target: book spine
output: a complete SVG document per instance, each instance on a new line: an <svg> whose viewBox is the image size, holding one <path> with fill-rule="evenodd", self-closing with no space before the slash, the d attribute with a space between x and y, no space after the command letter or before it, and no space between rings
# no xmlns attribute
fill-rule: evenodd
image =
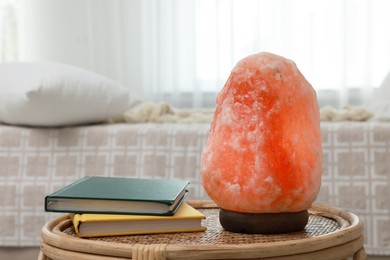
<svg viewBox="0 0 390 260"><path fill-rule="evenodd" d="M75 230L76 235L79 236L80 236L79 227L82 221L83 217L82 215L78 214L74 214L72 218L72 222Z"/></svg>

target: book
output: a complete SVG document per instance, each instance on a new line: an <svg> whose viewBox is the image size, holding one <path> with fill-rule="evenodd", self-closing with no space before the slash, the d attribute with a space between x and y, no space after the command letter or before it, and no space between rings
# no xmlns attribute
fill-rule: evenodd
<svg viewBox="0 0 390 260"><path fill-rule="evenodd" d="M131 215L103 214L74 214L72 220L76 234L80 237L118 236L122 235L164 233L181 232L193 232L206 230L206 227L202 226L201 220L206 217L200 212L183 201L177 212L172 216Z"/></svg>
<svg viewBox="0 0 390 260"><path fill-rule="evenodd" d="M186 186L190 185L188 181L178 180L154 179L119 178L113 177L107 177L87 176L45 197L45 211L52 212L82 213L109 214L130 214L153 215L173 215L187 194Z"/></svg>

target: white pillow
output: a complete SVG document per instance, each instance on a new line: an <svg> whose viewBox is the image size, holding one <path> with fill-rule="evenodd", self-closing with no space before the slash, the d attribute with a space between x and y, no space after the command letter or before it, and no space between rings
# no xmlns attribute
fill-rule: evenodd
<svg viewBox="0 0 390 260"><path fill-rule="evenodd" d="M100 122L112 117L118 116L139 102L139 98L130 92L127 88L108 78L87 70L64 64L50 63L2 63L0 67L0 121L9 124L33 126L60 126Z"/></svg>

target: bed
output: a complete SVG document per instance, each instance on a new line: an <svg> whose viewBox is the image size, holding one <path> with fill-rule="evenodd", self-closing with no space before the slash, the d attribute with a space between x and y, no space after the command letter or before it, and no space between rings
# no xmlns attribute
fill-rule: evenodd
<svg viewBox="0 0 390 260"><path fill-rule="evenodd" d="M204 199L208 198L200 182L199 166L201 153L209 132L209 124L170 124L152 123L134 124L119 123L57 128L40 128L0 125L0 247L23 247L40 246L40 230L46 221L58 215L54 213L45 213L43 208L44 196L86 175L149 178L185 179L190 181L189 199ZM321 191L316 202L328 204L352 211L365 221L365 248L368 253L374 255L390 255L390 124L378 122L321 122L323 141L323 174Z"/></svg>

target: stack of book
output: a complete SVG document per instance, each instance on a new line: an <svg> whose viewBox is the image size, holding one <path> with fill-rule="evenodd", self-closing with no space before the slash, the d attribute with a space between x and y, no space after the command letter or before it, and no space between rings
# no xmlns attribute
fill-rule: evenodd
<svg viewBox="0 0 390 260"><path fill-rule="evenodd" d="M203 214L186 203L184 199L188 192L186 188L190 182L177 180L122 178L87 176L45 197L45 212L62 212L71 213L75 232L80 237L89 237L160 233L204 231L206 228L202 226L201 220L205 218Z"/></svg>

